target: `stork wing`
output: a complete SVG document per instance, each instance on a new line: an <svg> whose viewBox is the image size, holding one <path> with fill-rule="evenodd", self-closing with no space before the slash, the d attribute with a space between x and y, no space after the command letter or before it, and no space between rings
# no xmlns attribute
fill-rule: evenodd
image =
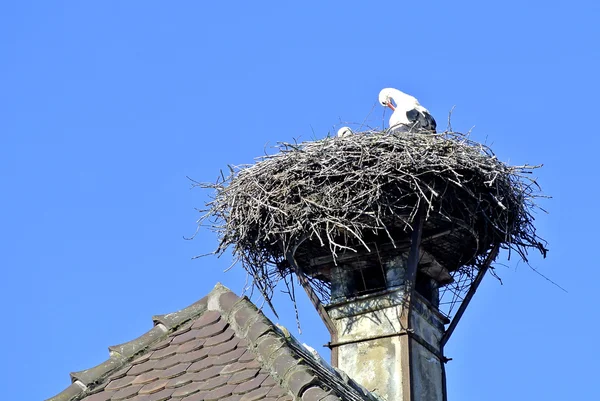
<svg viewBox="0 0 600 401"><path fill-rule="evenodd" d="M410 121L411 125L420 128L436 132L436 127L437 125L433 117L427 112L423 112L416 109L412 109L406 112L407 119Z"/></svg>

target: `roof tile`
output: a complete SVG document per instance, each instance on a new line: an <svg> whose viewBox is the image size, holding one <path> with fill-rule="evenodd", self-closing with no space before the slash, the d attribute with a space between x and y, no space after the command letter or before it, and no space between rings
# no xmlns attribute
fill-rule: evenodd
<svg viewBox="0 0 600 401"><path fill-rule="evenodd" d="M154 361L153 362L153 366L154 370L165 370L170 368L181 363L187 362L189 362L182 359L184 359L184 355L180 354L176 354L169 357Z"/></svg>
<svg viewBox="0 0 600 401"><path fill-rule="evenodd" d="M293 372L289 374L287 381L287 386L293 394L298 398L306 388L312 384L317 383L317 377L309 369L305 368L296 368Z"/></svg>
<svg viewBox="0 0 600 401"><path fill-rule="evenodd" d="M225 354L236 349L236 347L239 341L235 338L231 338L230 340L222 343L218 345L210 347L210 349L208 353L209 356L217 356Z"/></svg>
<svg viewBox="0 0 600 401"><path fill-rule="evenodd" d="M257 348L258 348L258 353L265 359L270 359L271 355L283 347L284 341L280 338L275 335L271 335L269 336L264 336L259 340Z"/></svg>
<svg viewBox="0 0 600 401"><path fill-rule="evenodd" d="M259 383L260 383L260 386L266 388L272 388L273 385L268 383L265 383L266 379L270 377L270 375L266 372L262 371L252 380L254 380Z"/></svg>
<svg viewBox="0 0 600 401"><path fill-rule="evenodd" d="M204 326L200 328L197 333L197 338L208 338L223 332L228 325L227 321L222 320L218 320L218 321L212 324Z"/></svg>
<svg viewBox="0 0 600 401"><path fill-rule="evenodd" d="M272 330L271 326L270 326L266 323L260 320L255 322L250 326L248 330L247 337L250 341L255 342L257 341L259 337L268 332Z"/></svg>
<svg viewBox="0 0 600 401"><path fill-rule="evenodd" d="M256 360L256 356L255 353L248 350L238 358L238 361L244 363L254 361Z"/></svg>
<svg viewBox="0 0 600 401"><path fill-rule="evenodd" d="M126 376L124 377L119 379L111 380L105 388L105 390L118 390L125 387L129 386L136 377L134 376Z"/></svg>
<svg viewBox="0 0 600 401"><path fill-rule="evenodd" d="M168 381L166 385L166 388L178 388L188 384L192 382L195 377L196 376L192 373L185 373L183 374L178 376Z"/></svg>
<svg viewBox="0 0 600 401"><path fill-rule="evenodd" d="M134 394L135 396L142 387L141 385L136 385L134 386L129 386L121 389L112 395L111 400L113 401L117 401L124 400L128 398L131 398Z"/></svg>
<svg viewBox="0 0 600 401"><path fill-rule="evenodd" d="M212 310L204 313L197 319L195 321L192 325L193 328L201 328L215 323L221 318L221 314L217 311L212 311Z"/></svg>
<svg viewBox="0 0 600 401"><path fill-rule="evenodd" d="M275 386L276 384L276 383L273 378L273 377L269 375L265 380L262 385L265 386Z"/></svg>
<svg viewBox="0 0 600 401"><path fill-rule="evenodd" d="M235 394L244 394L252 391L260 387L265 378L264 376L257 376L252 379L237 385L233 392Z"/></svg>
<svg viewBox="0 0 600 401"><path fill-rule="evenodd" d="M127 375L132 376L142 374L150 371L154 369L157 363L156 361L150 361L146 363L141 363L134 365L127 371Z"/></svg>
<svg viewBox="0 0 600 401"><path fill-rule="evenodd" d="M194 322L194 320L190 320L174 328L175 330L170 334L174 337L190 331Z"/></svg>
<svg viewBox="0 0 600 401"><path fill-rule="evenodd" d="M258 400L262 398L269 392L270 388L264 388L260 387L250 392L245 394L241 397L240 401L253 401Z"/></svg>
<svg viewBox="0 0 600 401"><path fill-rule="evenodd" d="M207 339L206 340L204 346L208 347L216 345L223 343L232 339L235 335L234 331L232 329L228 328L222 333L214 336Z"/></svg>
<svg viewBox="0 0 600 401"><path fill-rule="evenodd" d="M150 350L154 351L166 348L170 343L172 339L169 337L165 339L154 344L150 347Z"/></svg>
<svg viewBox="0 0 600 401"><path fill-rule="evenodd" d="M116 371L115 372L108 375L107 379L112 380L118 379L124 377L132 368L132 367L127 365Z"/></svg>
<svg viewBox="0 0 600 401"><path fill-rule="evenodd" d="M176 349L177 348L168 346L154 351L152 357L151 355L151 360L153 360L165 358L173 355L176 354Z"/></svg>
<svg viewBox="0 0 600 401"><path fill-rule="evenodd" d="M328 393L322 389L318 387L311 387L306 390L302 395L302 401L319 401L326 397Z"/></svg>
<svg viewBox="0 0 600 401"><path fill-rule="evenodd" d="M151 353L149 352L144 354L143 354L138 357L131 362L131 365L135 365L143 363L149 360L151 355Z"/></svg>
<svg viewBox="0 0 600 401"><path fill-rule="evenodd" d="M137 385L139 384L144 385L157 380L159 379L160 373L159 371L149 371L137 376L134 376L134 380L130 383L133 385Z"/></svg>
<svg viewBox="0 0 600 401"><path fill-rule="evenodd" d="M287 379L287 386L290 390L294 396L299 397L306 388L317 381L317 379L313 372L307 368L303 367L296 367L289 375Z"/></svg>
<svg viewBox="0 0 600 401"><path fill-rule="evenodd" d="M119 354L128 358L133 356L143 350L147 348L152 344L156 342L157 338L162 338L165 334L165 329L159 326L155 326L150 330L148 332L133 340L122 344L112 346L108 347L110 352L115 352Z"/></svg>
<svg viewBox="0 0 600 401"><path fill-rule="evenodd" d="M256 359L253 360L248 362L245 362L246 367L249 368L262 368L262 366L258 360ZM238 360L239 362L239 359Z"/></svg>
<svg viewBox="0 0 600 401"><path fill-rule="evenodd" d="M48 401L69 401L81 393L82 389L78 384L74 383L73 383L60 393L53 397L47 400Z"/></svg>
<svg viewBox="0 0 600 401"><path fill-rule="evenodd" d="M225 365L235 361L239 360L240 356L244 354L247 350L242 348L238 348L231 351L221 355L217 357L214 361L214 365Z"/></svg>
<svg viewBox="0 0 600 401"><path fill-rule="evenodd" d="M205 381L202 390L211 391L226 384L227 384L228 381L230 376L228 375L221 375L209 380Z"/></svg>
<svg viewBox="0 0 600 401"><path fill-rule="evenodd" d="M222 374L231 374L243 371L248 368L248 364L246 363L234 362L230 364L225 366L220 372Z"/></svg>
<svg viewBox="0 0 600 401"><path fill-rule="evenodd" d="M170 400L171 396L174 391L173 389L164 389L160 391L149 395L139 399L139 401L163 401Z"/></svg>
<svg viewBox="0 0 600 401"><path fill-rule="evenodd" d="M204 396L204 401L214 401L221 400L233 394L233 389L237 386L233 385L229 385L229 384L217 388L210 391Z"/></svg>
<svg viewBox="0 0 600 401"><path fill-rule="evenodd" d="M242 395L239 395L233 394L228 397L222 400L225 401L239 401L241 399Z"/></svg>
<svg viewBox="0 0 600 401"><path fill-rule="evenodd" d="M198 392L203 389L202 388L204 384L203 382L190 382L192 383L187 383L187 384L178 388L176 388L172 395L174 397L184 397Z"/></svg>
<svg viewBox="0 0 600 401"><path fill-rule="evenodd" d="M187 368L192 364L188 363L181 363L179 364L171 367L164 371L161 375L164 379L165 378L169 379L177 377L184 374L187 370Z"/></svg>
<svg viewBox="0 0 600 401"><path fill-rule="evenodd" d="M163 379L149 383L145 385L139 390L139 394L144 394L142 395L156 393L164 389L168 381L167 379ZM87 398L86 401L88 401Z"/></svg>
<svg viewBox="0 0 600 401"><path fill-rule="evenodd" d="M110 394L115 392L118 390L106 390L105 388L108 383L106 382L102 382L97 385L87 389L86 391L88 395L92 395L97 393L100 392L104 392ZM80 398L82 397L77 397Z"/></svg>
<svg viewBox="0 0 600 401"><path fill-rule="evenodd" d="M247 381L257 376L260 370L261 369L246 369L241 371L240 371L232 375L229 381L230 384L236 384L236 385Z"/></svg>
<svg viewBox="0 0 600 401"><path fill-rule="evenodd" d="M269 397L273 397L275 398L290 394L285 390L282 387L278 386L273 386L269 392L268 395ZM267 386L262 386L265 387Z"/></svg>
<svg viewBox="0 0 600 401"><path fill-rule="evenodd" d="M86 401L109 401L111 397L112 393L110 392L106 392L102 391L102 392L97 393L90 396L86 398Z"/></svg>
<svg viewBox="0 0 600 401"><path fill-rule="evenodd" d="M197 350L183 354L182 353L181 360L182 362L186 362L193 363L206 359L208 355L208 351L206 348L202 348Z"/></svg>
<svg viewBox="0 0 600 401"><path fill-rule="evenodd" d="M154 322L162 324L169 329L172 329L178 326L182 323L191 319L201 314L206 311L208 304L208 297L205 297L193 304L187 307L182 310L176 312L163 315L158 315L153 317Z"/></svg>
<svg viewBox="0 0 600 401"><path fill-rule="evenodd" d="M297 356L293 356L291 351L287 349L282 349L278 351L278 356L273 360L272 364L272 368L277 374L281 378L285 377L286 374L294 367L300 363L300 362Z"/></svg>
<svg viewBox="0 0 600 401"><path fill-rule="evenodd" d="M219 296L218 300L222 310L227 311L231 311L233 307L237 302L241 300L242 299L232 292L228 291L227 291Z"/></svg>
<svg viewBox="0 0 600 401"><path fill-rule="evenodd" d="M84 370L78 372L74 372L70 374L73 380L78 380L87 386L95 383L102 378L106 377L106 376L120 368L124 365L125 361L124 357L120 356L117 354L112 354L108 360L90 369Z"/></svg>
<svg viewBox="0 0 600 401"><path fill-rule="evenodd" d="M190 330L179 334L175 337L173 338L172 343L173 344L182 344L197 338L197 335L199 330L193 329L195 330Z"/></svg>
<svg viewBox="0 0 600 401"><path fill-rule="evenodd" d="M197 338L195 339L182 344L178 347L176 351L178 354L182 354L199 349L204 345L205 341L204 339L199 339Z"/></svg>
<svg viewBox="0 0 600 401"><path fill-rule="evenodd" d="M202 391L195 393L185 397L180 401L204 401L204 398L208 392Z"/></svg>
<svg viewBox="0 0 600 401"><path fill-rule="evenodd" d="M242 330L246 329L252 320L256 315L256 310L249 305L245 305L245 306L241 308L234 313L233 318L235 322Z"/></svg>
<svg viewBox="0 0 600 401"><path fill-rule="evenodd" d="M222 366L212 366L199 371L198 372L195 376L195 381L203 381L219 376L221 369L222 371Z"/></svg>

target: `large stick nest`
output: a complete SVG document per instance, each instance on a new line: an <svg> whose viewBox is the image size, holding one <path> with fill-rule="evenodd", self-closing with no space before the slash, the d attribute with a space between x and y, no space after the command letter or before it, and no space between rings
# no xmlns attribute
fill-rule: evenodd
<svg viewBox="0 0 600 401"><path fill-rule="evenodd" d="M278 153L260 158L255 164L231 167L229 176L222 175L216 183L197 185L216 190L199 223L207 222L219 234L220 244L215 253L221 254L228 248L232 249L234 256L252 276L255 283L268 300L276 283L290 273L285 255L304 241L296 253L300 267L311 277L327 283L330 277L322 272L310 270L311 261L315 256L329 255L334 262L342 254L372 250L369 244L375 242L396 248L407 242L417 210L422 210L425 215L424 238L437 238L422 245L450 272L475 266L494 244L515 252L525 261L531 248L546 254L545 242L536 234L533 214L537 208L534 200L541 196L539 187L530 174L537 166L511 166L499 161L489 148L473 141L463 134L448 132L441 134L416 134L369 131L343 137L330 137L320 140L293 144L283 143L278 146Z"/></svg>

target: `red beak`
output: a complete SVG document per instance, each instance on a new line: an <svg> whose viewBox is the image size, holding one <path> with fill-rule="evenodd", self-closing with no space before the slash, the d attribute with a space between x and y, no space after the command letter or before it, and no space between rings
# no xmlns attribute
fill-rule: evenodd
<svg viewBox="0 0 600 401"><path fill-rule="evenodd" d="M387 108L388 107L393 111L395 111L395 108L391 102L388 102L387 104Z"/></svg>

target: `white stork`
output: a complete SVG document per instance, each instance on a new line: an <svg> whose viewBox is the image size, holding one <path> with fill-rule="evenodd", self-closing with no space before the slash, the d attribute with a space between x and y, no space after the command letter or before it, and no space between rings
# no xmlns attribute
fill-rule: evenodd
<svg viewBox="0 0 600 401"><path fill-rule="evenodd" d="M341 127L337 132L337 136L339 137L343 137L352 135L353 133L350 127L344 126L345 127Z"/></svg>
<svg viewBox="0 0 600 401"><path fill-rule="evenodd" d="M389 120L389 126L393 129L408 132L414 129L420 129L430 131L436 133L436 122L427 109L420 105L417 99L399 90L392 88L385 88L379 92L379 101L382 106L387 107L394 111Z"/></svg>

